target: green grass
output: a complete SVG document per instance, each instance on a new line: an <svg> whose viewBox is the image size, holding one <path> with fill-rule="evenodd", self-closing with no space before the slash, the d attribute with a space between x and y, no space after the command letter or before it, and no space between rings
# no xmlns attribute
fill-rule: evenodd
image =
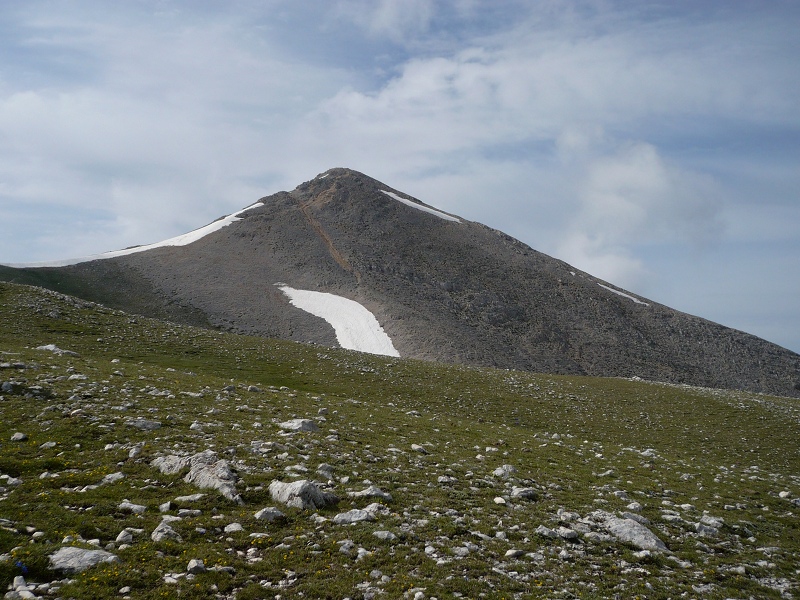
<svg viewBox="0 0 800 600"><path fill-rule="evenodd" d="M31 582L61 581L58 598L119 598L118 589L129 585L132 598L275 598L357 598L382 590L377 597L401 598L410 590L423 587L427 598L678 598L781 598L777 587L797 584L800 547L799 508L777 493L800 495L800 407L798 400L617 379L566 377L441 365L221 333L135 317L34 288L0 283L0 362L24 362L28 369L0 368L0 381L17 381L19 390L0 399L0 473L23 481L0 492L0 585L7 585L24 567ZM159 454L200 452L210 447L237 467L244 507L211 491L194 506L201 514L173 524L184 543L154 543L149 535L161 519L158 504L199 490L178 476L163 475L149 464ZM643 557L623 543L552 540L533 533L538 525L557 528L559 508L585 516L595 510L624 511L634 499L672 554ZM255 511L275 504L265 491L272 479L291 480L284 467L304 464L310 479L321 462L333 466L342 503L318 513L328 521L313 521L311 512L285 508L286 520L268 525L254 520ZM127 549L113 548L121 562L92 568L64 583L64 576L49 571L47 559L68 535L109 545L124 527L144 530ZM365 489L367 479L393 495L389 515L352 526L338 526L329 521L336 513L371 502L346 498L346 491ZM511 491L491 472L504 463L516 467L513 484L536 487L540 500L499 505L493 500ZM314 418L322 407L329 409L319 433L283 435L276 423L295 417ZM674 510L687 522L697 522L705 513L725 520L717 535L701 538L691 526L666 520L664 510ZM202 558L207 566L231 566L236 572L209 572L167 584L165 575L185 572L190 558ZM124 424L135 417L159 420L163 427L148 433ZM141 517L118 509L123 498L149 507ZM117 471L126 475L120 482L78 492ZM78 357L34 350L45 343L76 352ZM371 534L377 529L392 531L398 539L384 542ZM463 558L455 557L453 548L467 544L478 547ZM226 535L222 528L233 521L241 523L245 531ZM518 560L504 557L512 547L527 553ZM339 552L341 540L354 542L352 554ZM26 442L9 442L17 430L29 435ZM143 442L141 456L129 458L130 448ZM264 454L253 449L269 441L275 445ZM424 444L429 454L413 452L410 444ZM359 546L371 554L355 561ZM456 478L453 484L440 484L442 475Z"/></svg>

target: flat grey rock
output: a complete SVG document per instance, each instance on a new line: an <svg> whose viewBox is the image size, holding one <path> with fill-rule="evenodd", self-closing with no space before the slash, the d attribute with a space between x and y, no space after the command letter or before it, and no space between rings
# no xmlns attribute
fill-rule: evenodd
<svg viewBox="0 0 800 600"><path fill-rule="evenodd" d="M98 564L106 562L119 562L119 558L115 555L109 552L102 550L92 550L75 547L62 547L53 554L49 556L50 568L68 574L73 574L82 572Z"/></svg>
<svg viewBox="0 0 800 600"><path fill-rule="evenodd" d="M620 541L628 543L642 550L659 551L663 552L668 551L667 546L651 531L643 525L630 519L615 517L611 516L603 524L604 529Z"/></svg>

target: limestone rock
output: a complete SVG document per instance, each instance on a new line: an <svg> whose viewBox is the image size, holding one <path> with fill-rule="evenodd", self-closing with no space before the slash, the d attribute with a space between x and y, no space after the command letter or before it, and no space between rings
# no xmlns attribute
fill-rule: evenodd
<svg viewBox="0 0 800 600"><path fill-rule="evenodd" d="M181 536L171 527L167 521L162 521L151 534L151 539L156 542L160 542L166 540L172 540L182 542Z"/></svg>
<svg viewBox="0 0 800 600"><path fill-rule="evenodd" d="M317 485L307 480L300 480L289 483L280 482L276 480L270 484L269 489L272 498L276 501L292 507L303 509L318 509L338 503L339 499L335 494L321 490Z"/></svg>
<svg viewBox="0 0 800 600"><path fill-rule="evenodd" d="M197 574L204 573L206 569L203 561L198 559L193 559L189 561L187 568L187 573L193 574Z"/></svg>
<svg viewBox="0 0 800 600"><path fill-rule="evenodd" d="M511 465L506 465L501 466L494 470L492 474L496 477L504 478L508 478L517 471L515 467Z"/></svg>
<svg viewBox="0 0 800 600"><path fill-rule="evenodd" d="M538 492L534 488L526 487L519 487L516 486L512 487L511 496L513 498L517 498L534 501L538 499Z"/></svg>
<svg viewBox="0 0 800 600"><path fill-rule="evenodd" d="M146 419L138 418L140 419L132 419L125 422L125 426L132 427L145 431L153 431L158 429L162 426L160 422Z"/></svg>
<svg viewBox="0 0 800 600"><path fill-rule="evenodd" d="M169 456L159 457L153 460L150 464L159 470L162 474L169 475L177 474L187 467L189 460L187 457L181 457L174 455L167 455Z"/></svg>
<svg viewBox="0 0 800 600"><path fill-rule="evenodd" d="M115 555L109 552L101 550L91 550L75 547L62 547L53 554L49 556L50 566L51 569L61 571L68 574L73 574L82 572L98 564L105 562L119 562L119 558Z"/></svg>
<svg viewBox="0 0 800 600"><path fill-rule="evenodd" d="M374 515L370 511L359 509L355 509L338 514L333 518L334 523L339 524L351 524L366 521L371 521L375 519Z"/></svg>
<svg viewBox="0 0 800 600"><path fill-rule="evenodd" d="M642 550L659 551L668 551L666 545L651 531L643 525L630 519L609 516L602 525L604 529L619 540L628 543Z"/></svg>
<svg viewBox="0 0 800 600"><path fill-rule="evenodd" d="M261 520L269 522L273 522L285 518L285 514L276 508L274 507L267 507L256 512L254 516L257 520Z"/></svg>
<svg viewBox="0 0 800 600"><path fill-rule="evenodd" d="M371 485L367 488L359 492L348 492L348 496L352 498L377 498L392 502L392 495L383 491L375 485Z"/></svg>
<svg viewBox="0 0 800 600"><path fill-rule="evenodd" d="M219 459L213 451L208 450L193 456L189 459L190 470L183 480L188 483L192 483L200 488L217 489L224 497L243 505L241 497L237 492L235 487L238 477L232 469L227 461Z"/></svg>
<svg viewBox="0 0 800 600"><path fill-rule="evenodd" d="M286 430L292 431L318 432L319 428L315 422L309 419L293 419L285 422L279 423L279 427Z"/></svg>

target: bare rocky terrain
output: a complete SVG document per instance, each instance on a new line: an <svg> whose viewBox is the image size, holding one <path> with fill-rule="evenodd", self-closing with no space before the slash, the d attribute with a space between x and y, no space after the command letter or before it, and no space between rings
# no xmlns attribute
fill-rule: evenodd
<svg viewBox="0 0 800 600"><path fill-rule="evenodd" d="M261 336L336 346L334 331L328 323L293 306L275 284L336 294L359 302L375 315L403 357L549 373L628 377L800 397L800 355L756 337L674 310L649 299L639 298L481 224L443 217L403 204L386 191L421 207L422 203L367 176L348 169L332 169L290 191L262 198L262 205L243 214L241 220L188 246L161 248L117 258L47 269L0 268L0 279L40 285L132 312L184 323Z"/></svg>

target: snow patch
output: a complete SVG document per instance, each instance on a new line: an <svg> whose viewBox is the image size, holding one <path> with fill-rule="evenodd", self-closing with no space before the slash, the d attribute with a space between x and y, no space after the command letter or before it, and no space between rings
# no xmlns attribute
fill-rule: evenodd
<svg viewBox="0 0 800 600"><path fill-rule="evenodd" d="M327 321L334 329L338 343L343 348L374 354L396 357L400 356L389 337L371 312L358 302L334 294L305 290L299 290L283 284L276 284L289 299L292 305Z"/></svg>
<svg viewBox="0 0 800 600"><path fill-rule="evenodd" d="M628 294L612 288L608 286L598 283L599 286L613 293L631 300L635 303L640 304L645 306L649 306L649 304L638 299Z"/></svg>
<svg viewBox="0 0 800 600"><path fill-rule="evenodd" d="M185 234L152 244L123 249L80 258L53 261L5 265L10 267L21 268L56 267L69 266L95 260L107 259L134 254L157 248L173 246L185 246L201 239L237 221L241 220L239 215L264 204L258 202L233 214L213 222L205 226Z"/></svg>
<svg viewBox="0 0 800 600"><path fill-rule="evenodd" d="M421 211L432 214L442 219L458 223L462 222L457 218L437 210L411 201L403 198L392 192L381 190L380 191L384 194L406 205Z"/></svg>

